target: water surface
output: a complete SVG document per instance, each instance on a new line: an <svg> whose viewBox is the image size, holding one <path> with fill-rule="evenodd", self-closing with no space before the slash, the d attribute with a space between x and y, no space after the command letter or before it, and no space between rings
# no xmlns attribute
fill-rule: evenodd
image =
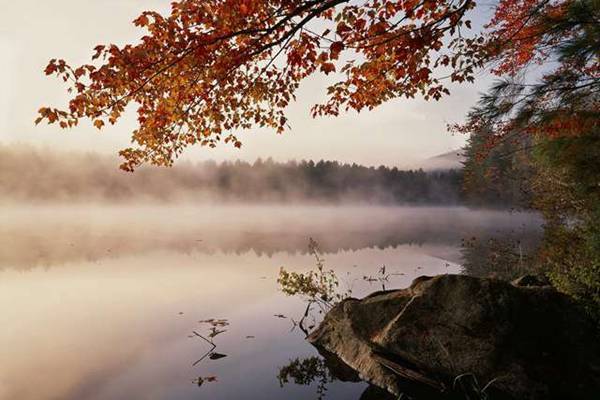
<svg viewBox="0 0 600 400"><path fill-rule="evenodd" d="M278 289L276 280L280 267L299 272L314 267L314 259L307 251L309 236L319 241L327 267L334 269L340 278L342 288L360 296L381 288L381 282L363 279L376 276L383 264L390 275L386 288L405 288L417 276L460 272L465 253L461 246L463 238L510 235L526 243L539 233L539 219L534 215L457 208L228 206L220 207L143 207L67 206L63 207L5 207L2 212L0 262L0 399L30 400L223 399L318 399L318 381L308 385L279 382L278 373L295 359L305 359L318 355L291 322L303 313L305 305L300 299L285 297ZM217 352L228 357L196 363L211 347L193 332L208 337L211 325L198 322L209 318L227 319L228 325L214 339ZM359 399L366 384L336 381L328 384L325 399ZM199 386L197 377L217 379Z"/></svg>

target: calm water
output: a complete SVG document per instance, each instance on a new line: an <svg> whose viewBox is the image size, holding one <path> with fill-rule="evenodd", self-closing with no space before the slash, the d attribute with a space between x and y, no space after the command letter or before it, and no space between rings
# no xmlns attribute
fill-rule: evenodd
<svg viewBox="0 0 600 400"><path fill-rule="evenodd" d="M292 318L299 318L305 307L301 300L285 297L277 288L276 278L280 267L300 271L314 267L314 259L306 252L309 236L319 241L328 267L336 270L344 288L351 288L357 297L381 288L380 282L369 282L362 277L376 275L383 264L391 275L385 286L392 288L407 287L415 276L460 272L463 259L462 238L508 235L527 240L537 235L540 221L533 215L451 208L314 207L77 207L5 207L1 212L0 235L0 400L33 400L230 399L318 399L319 382L304 385L293 382L281 385L277 374L294 360L317 356L298 329L293 329ZM228 357L198 361L211 346L192 332L208 337L211 326L199 321L211 318L227 319L228 325L213 339L217 352ZM327 384L326 399L359 399L367 385L336 381ZM217 377L215 382L197 383L197 377Z"/></svg>

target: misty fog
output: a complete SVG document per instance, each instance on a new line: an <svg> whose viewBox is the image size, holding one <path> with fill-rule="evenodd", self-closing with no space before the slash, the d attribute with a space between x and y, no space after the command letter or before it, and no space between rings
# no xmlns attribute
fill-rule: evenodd
<svg viewBox="0 0 600 400"><path fill-rule="evenodd" d="M211 253L216 251L240 253L252 251L259 255L272 255L277 252L306 253L308 237L316 239L325 253L374 247L380 249L406 244L420 245L424 243L457 247L462 239L473 237L484 238L496 235L514 234L533 240L539 235L540 221L538 215L527 213L507 213L499 211L472 210L462 207L423 207L243 206L165 207L90 207L79 206L32 207L12 207L5 212L0 230L0 268L13 266L22 269L40 266L46 267L80 261L95 261L162 250L186 253L195 252ZM458 263L459 254L456 250L451 258Z"/></svg>
<svg viewBox="0 0 600 400"><path fill-rule="evenodd" d="M89 203L134 204L147 203L162 204L172 202L208 203L212 202L253 203L309 203L431 204L459 204L461 199L461 173L457 170L442 171L402 170L382 166L377 168L326 161L291 161L287 163L276 163L270 160L258 160L252 164L240 161L223 163L207 162L196 163L180 161L172 168L144 166L132 174L119 170L119 158L92 153L57 151L26 146L0 146L0 203Z"/></svg>
<svg viewBox="0 0 600 400"><path fill-rule="evenodd" d="M483 238L499 235L515 235L533 243L539 235L541 222L536 214L472 209L460 206L460 171L400 171L394 168L373 168L324 162L303 162L275 163L269 160L246 163L183 162L172 168L144 167L132 174L118 170L119 159L92 153L51 151L27 146L0 146L0 204L4 205L0 231L0 268L27 269L142 254L152 251L250 253L271 256L279 252L305 253L308 237L315 238L327 254L347 250L429 244L449 246L444 258L460 263L458 246L463 239L474 237Z"/></svg>

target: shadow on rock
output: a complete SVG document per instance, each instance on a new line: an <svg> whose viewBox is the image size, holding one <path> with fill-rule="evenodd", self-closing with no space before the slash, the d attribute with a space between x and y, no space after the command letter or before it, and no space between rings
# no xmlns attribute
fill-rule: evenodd
<svg viewBox="0 0 600 400"><path fill-rule="evenodd" d="M366 381L396 396L419 399L451 398L492 399L589 399L600 393L600 357L596 327L571 299L534 278L510 282L459 275L444 275L433 278L425 277L417 278L409 289L375 293L361 300L347 299L336 305L326 316L323 322L307 339L324 354L335 354L338 359L358 373Z"/></svg>

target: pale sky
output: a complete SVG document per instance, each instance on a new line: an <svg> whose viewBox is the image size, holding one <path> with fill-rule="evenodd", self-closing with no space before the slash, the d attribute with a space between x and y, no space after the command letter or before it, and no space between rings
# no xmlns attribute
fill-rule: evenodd
<svg viewBox="0 0 600 400"><path fill-rule="evenodd" d="M23 143L53 149L92 151L113 154L129 144L130 132L135 128L135 118L130 117L100 133L86 123L67 132L48 125L34 126L36 111L40 106L65 106L67 99L65 87L57 79L45 77L43 70L51 58L62 58L73 64L88 62L94 46L101 43L122 43L135 40L142 32L130 23L142 11L150 9L167 11L171 0L0 0L0 144ZM292 159L327 159L371 165L411 166L426 158L459 148L465 142L465 137L452 135L445 130L448 122L460 122L488 83L490 78L483 76L476 85L463 85L452 90L452 95L438 102L426 102L422 100L394 100L371 112L352 113L336 118L324 118L312 119L309 114L310 106L324 97L326 80L320 76L303 83L298 94L298 101L290 107L288 115L292 129L280 136L271 131L244 131L239 136L244 144L241 150L225 145L217 149L197 148L188 150L183 158L201 160L207 159L226 160L242 159L252 161L259 157L285 161Z"/></svg>

